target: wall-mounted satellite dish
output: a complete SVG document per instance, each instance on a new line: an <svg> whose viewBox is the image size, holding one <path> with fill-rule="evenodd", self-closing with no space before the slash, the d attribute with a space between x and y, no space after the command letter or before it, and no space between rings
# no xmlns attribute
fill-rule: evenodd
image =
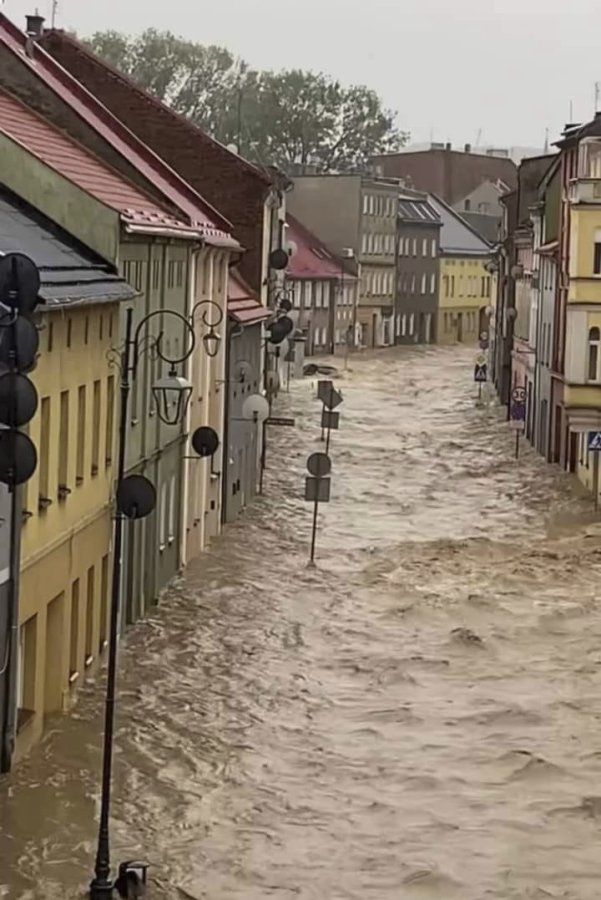
<svg viewBox="0 0 601 900"><path fill-rule="evenodd" d="M37 450L30 438L24 432L9 430L0 431L0 482L12 487L27 482L35 472L37 465Z"/></svg>
<svg viewBox="0 0 601 900"><path fill-rule="evenodd" d="M116 500L118 511L128 519L139 519L147 517L156 507L156 489L149 479L141 475L130 475L122 479L117 487Z"/></svg>
<svg viewBox="0 0 601 900"><path fill-rule="evenodd" d="M289 260L288 252L282 248L277 248L270 253L269 260L269 264L270 268L280 271L285 269L287 267Z"/></svg>
<svg viewBox="0 0 601 900"><path fill-rule="evenodd" d="M38 408L38 393L32 382L24 374L8 372L0 376L0 423L13 428L20 428L32 420Z"/></svg>
<svg viewBox="0 0 601 900"><path fill-rule="evenodd" d="M280 344L294 329L294 321L287 315L283 315L271 322L267 327L269 344Z"/></svg>
<svg viewBox="0 0 601 900"><path fill-rule="evenodd" d="M268 418L270 409L268 401L261 394L253 394L246 398L242 406L242 417L250 421L263 422Z"/></svg>
<svg viewBox="0 0 601 900"><path fill-rule="evenodd" d="M219 438L216 431L212 428L208 426L204 426L196 429L192 435L191 441L193 449L199 457L204 458L213 456L219 447Z"/></svg>
<svg viewBox="0 0 601 900"><path fill-rule="evenodd" d="M40 288L40 276L38 268L31 258L21 253L9 253L0 258L0 303L22 315L26 315L32 312L39 302L38 296Z"/></svg>
<svg viewBox="0 0 601 900"><path fill-rule="evenodd" d="M39 333L32 321L20 315L13 323L13 313L4 313L0 318L0 363L9 366L11 362L11 354L14 347L14 365L17 370L23 373L31 372L35 367L39 345Z"/></svg>

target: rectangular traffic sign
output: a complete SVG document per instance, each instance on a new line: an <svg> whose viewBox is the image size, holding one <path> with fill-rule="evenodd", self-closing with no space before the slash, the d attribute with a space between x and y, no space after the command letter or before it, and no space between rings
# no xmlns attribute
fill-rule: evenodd
<svg viewBox="0 0 601 900"><path fill-rule="evenodd" d="M305 480L305 500L311 502L326 503L330 501L330 488L331 480L329 477L319 478L307 476Z"/></svg>
<svg viewBox="0 0 601 900"><path fill-rule="evenodd" d="M601 452L601 431L595 431L593 432L589 432L588 437L588 450L592 452Z"/></svg>
<svg viewBox="0 0 601 900"><path fill-rule="evenodd" d="M332 380L318 380L318 391L317 395L319 400L325 402L326 397L334 387Z"/></svg>
<svg viewBox="0 0 601 900"><path fill-rule="evenodd" d="M318 397L323 403L326 408L332 410L339 406L343 401L342 395L337 391L331 381L320 381L318 385ZM321 388L323 384L325 387Z"/></svg>
<svg viewBox="0 0 601 900"><path fill-rule="evenodd" d="M477 383L482 383L487 381L487 367L486 363L482 364L476 363L474 371L474 381Z"/></svg>
<svg viewBox="0 0 601 900"><path fill-rule="evenodd" d="M269 416L265 421L266 426L267 425L282 426L291 427L295 426L295 419L286 417L273 417Z"/></svg>
<svg viewBox="0 0 601 900"><path fill-rule="evenodd" d="M322 429L333 430L338 430L339 428L340 413L328 410L324 408L322 412L322 416L321 425Z"/></svg>

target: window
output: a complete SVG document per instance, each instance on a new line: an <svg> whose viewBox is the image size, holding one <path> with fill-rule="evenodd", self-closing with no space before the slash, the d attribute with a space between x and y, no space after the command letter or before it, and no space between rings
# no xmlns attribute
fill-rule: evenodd
<svg viewBox="0 0 601 900"><path fill-rule="evenodd" d="M39 461L39 506L41 511L49 505L49 470L50 448L50 424L51 402L49 396L42 399L41 407L40 428Z"/></svg>
<svg viewBox="0 0 601 900"><path fill-rule="evenodd" d="M98 475L99 467L100 445L100 425L101 403L101 384L100 380L95 380L93 387L93 411L92 434L91 476Z"/></svg>
<svg viewBox="0 0 601 900"><path fill-rule="evenodd" d="M600 380L599 375L599 348L601 340L601 333L599 327L594 327L589 330L588 345L589 343L588 362L588 381L596 381Z"/></svg>
<svg viewBox="0 0 601 900"><path fill-rule="evenodd" d="M431 256L432 258L436 258L436 240L432 238L431 245Z"/></svg>
<svg viewBox="0 0 601 900"><path fill-rule="evenodd" d="M433 294L436 292L436 275L435 273L431 273L430 280L430 293Z"/></svg>
<svg viewBox="0 0 601 900"><path fill-rule="evenodd" d="M308 281L304 283L304 308L311 308L312 304L312 283Z"/></svg>
<svg viewBox="0 0 601 900"><path fill-rule="evenodd" d="M168 263L168 281L167 285L168 289L172 289L175 285L175 280L176 264L174 260L170 260Z"/></svg>
<svg viewBox="0 0 601 900"><path fill-rule="evenodd" d="M481 213L485 214L489 214L490 212L490 203L486 202L480 202L478 205L478 211Z"/></svg>
<svg viewBox="0 0 601 900"><path fill-rule="evenodd" d="M102 558L101 571L101 583L100 606L99 639L99 654L103 651L107 643L108 627L108 594L109 558L107 554Z"/></svg>
<svg viewBox="0 0 601 900"><path fill-rule="evenodd" d="M427 238L423 238L422 245L422 254L424 258L428 255L428 242Z"/></svg>
<svg viewBox="0 0 601 900"><path fill-rule="evenodd" d="M112 463L114 432L115 398L115 380L113 375L107 377L107 399L105 449L105 465L108 469Z"/></svg>
<svg viewBox="0 0 601 900"><path fill-rule="evenodd" d="M401 336L404 337L406 336L407 318L408 317L404 314L402 315L401 326Z"/></svg>
<svg viewBox="0 0 601 900"><path fill-rule="evenodd" d="M471 207L471 201L468 197L464 202L464 211L470 211Z"/></svg>
<svg viewBox="0 0 601 900"><path fill-rule="evenodd" d="M81 485L84 480L85 448L86 416L86 385L81 385L78 390L78 408L77 431L76 464L76 484Z"/></svg>
<svg viewBox="0 0 601 900"><path fill-rule="evenodd" d="M421 293L423 296L426 292L426 287L427 277L425 273L422 274L421 283Z"/></svg>
<svg viewBox="0 0 601 900"><path fill-rule="evenodd" d="M182 287L184 283L184 264L183 260L178 260L176 266L176 287Z"/></svg>
<svg viewBox="0 0 601 900"><path fill-rule="evenodd" d="M416 257L417 255L417 239L415 238L413 238L413 244L412 253L413 257Z"/></svg>
<svg viewBox="0 0 601 900"><path fill-rule="evenodd" d="M53 346L53 323L50 322L47 327L47 352L52 352Z"/></svg>
<svg viewBox="0 0 601 900"><path fill-rule="evenodd" d="M18 718L17 729L30 720L35 711L35 694L37 647L37 616L33 616L19 628L19 643L17 691Z"/></svg>
<svg viewBox="0 0 601 900"><path fill-rule="evenodd" d="M79 646L80 588L80 582L78 578L72 583L71 594L70 636L70 682L73 682L78 676Z"/></svg>
<svg viewBox="0 0 601 900"><path fill-rule="evenodd" d="M88 345L89 337L89 316L85 316L84 327L84 344Z"/></svg>
<svg viewBox="0 0 601 900"><path fill-rule="evenodd" d="M451 276L450 277L450 297L454 297L455 295L455 276L453 275Z"/></svg>
<svg viewBox="0 0 601 900"><path fill-rule="evenodd" d="M412 337L414 335L415 321L415 315L412 313L409 317L409 333Z"/></svg>
<svg viewBox="0 0 601 900"><path fill-rule="evenodd" d="M326 282L323 286L323 306L328 309L330 305L330 285Z"/></svg>
<svg viewBox="0 0 601 900"><path fill-rule="evenodd" d="M66 490L68 486L69 456L69 391L62 391L60 397L60 411L59 440L58 481L59 497L65 499L67 495Z"/></svg>
<svg viewBox="0 0 601 900"><path fill-rule="evenodd" d="M594 275L601 275L601 236L596 240L594 246Z"/></svg>
<svg viewBox="0 0 601 900"><path fill-rule="evenodd" d="M415 294L416 290L416 275L412 273L411 280L411 294Z"/></svg>
<svg viewBox="0 0 601 900"><path fill-rule="evenodd" d="M363 214L367 214L369 210L369 196L365 193L363 196Z"/></svg>
<svg viewBox="0 0 601 900"><path fill-rule="evenodd" d="M67 321L66 344L69 349L71 347L72 335L72 320L70 317Z"/></svg>
<svg viewBox="0 0 601 900"><path fill-rule="evenodd" d="M175 538L175 508L176 480L175 475L172 475L170 480L169 495L168 524L168 542L171 546Z"/></svg>
<svg viewBox="0 0 601 900"><path fill-rule="evenodd" d="M88 667L93 660L93 645L94 623L95 601L95 568L93 566L88 569L87 578L86 618L85 643L85 666Z"/></svg>
<svg viewBox="0 0 601 900"><path fill-rule="evenodd" d="M322 282L316 282L315 287L315 308L321 308L323 304L322 297Z"/></svg>
<svg viewBox="0 0 601 900"><path fill-rule="evenodd" d="M160 287L160 270L161 272L160 260L154 259L152 262L152 291L158 291Z"/></svg>

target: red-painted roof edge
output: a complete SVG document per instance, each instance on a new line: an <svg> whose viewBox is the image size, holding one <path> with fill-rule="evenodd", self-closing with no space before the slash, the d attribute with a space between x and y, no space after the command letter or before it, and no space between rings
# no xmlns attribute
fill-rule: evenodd
<svg viewBox="0 0 601 900"><path fill-rule="evenodd" d="M38 43L33 44L33 60L26 55L26 36L5 14L0 12L0 40L3 28L24 53L21 61L29 65L44 82L44 73L35 63L41 62L65 89L71 92L80 103L108 129L109 135L114 134L140 156L144 163L155 170L155 174L162 174L167 185L182 195L194 206L207 215L218 218L226 232L232 233L234 227L220 212L216 210L163 160L141 141L92 94L65 69ZM188 214L188 210L182 209L179 199L170 196L161 185L156 185L172 203ZM92 121L87 123L111 144L110 139L96 128ZM13 53L15 49L5 40L5 44ZM130 158L130 162L138 168L138 163ZM147 177L147 173L141 172Z"/></svg>
<svg viewBox="0 0 601 900"><path fill-rule="evenodd" d="M44 36L59 37L61 41L71 44L81 53L99 62L115 77L121 80L134 90L152 105L158 108L162 108L181 121L198 135L202 140L216 144L225 152L229 153L235 161L239 163L251 174L257 177L268 186L273 186L273 179L258 167L241 156L232 152L222 143L206 133L197 125L189 120L183 115L170 107L144 89L128 76L100 57L73 36L62 29L49 29L44 32Z"/></svg>

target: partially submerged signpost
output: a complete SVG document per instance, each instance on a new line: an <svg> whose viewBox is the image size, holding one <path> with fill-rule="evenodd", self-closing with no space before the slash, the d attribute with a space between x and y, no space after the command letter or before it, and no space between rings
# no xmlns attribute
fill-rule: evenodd
<svg viewBox="0 0 601 900"><path fill-rule="evenodd" d="M322 440L326 440L325 453L318 452L310 455L307 462L307 468L310 474L305 478L305 500L314 504L310 555L309 566L314 566L316 544L319 504L330 502L330 480L331 462L329 455L331 432L339 429L340 414L334 410L343 402L342 396L336 389L332 381L328 380L319 380L317 397L323 403L321 419Z"/></svg>

